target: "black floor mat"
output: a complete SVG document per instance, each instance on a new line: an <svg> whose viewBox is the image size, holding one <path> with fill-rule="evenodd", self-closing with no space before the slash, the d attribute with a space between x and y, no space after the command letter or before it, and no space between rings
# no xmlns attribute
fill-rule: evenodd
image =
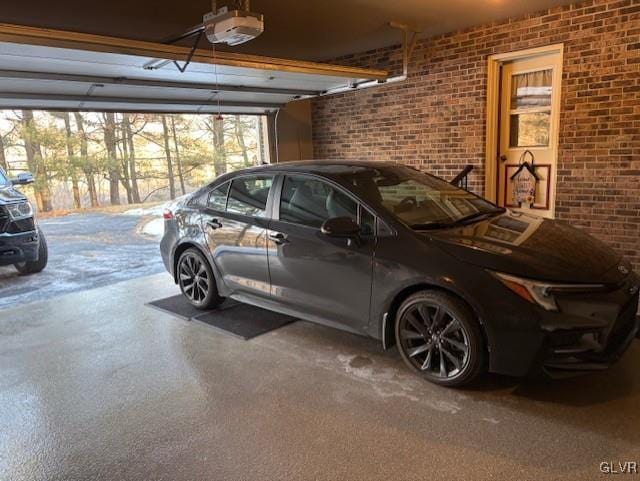
<svg viewBox="0 0 640 481"><path fill-rule="evenodd" d="M186 299L182 294L179 294L174 296L149 302L148 305L150 306L167 312L183 319L188 320L197 315L203 313L203 311L197 309L188 303Z"/></svg>
<svg viewBox="0 0 640 481"><path fill-rule="evenodd" d="M174 296L150 302L147 305L169 313L185 320L190 320L194 317L200 314L206 313L207 311L197 309L187 302L186 298L181 294L179 294ZM232 300L227 300L219 307L222 308L231 307L237 304L237 302Z"/></svg>
<svg viewBox="0 0 640 481"><path fill-rule="evenodd" d="M279 328L297 320L295 318L263 309L249 305L240 303L225 308L221 308L200 314L192 318L192 320L204 323L210 326L223 331L240 338L247 340Z"/></svg>
<svg viewBox="0 0 640 481"><path fill-rule="evenodd" d="M190 305L183 295L179 294L174 296L150 302L149 306L163 311L185 320L197 321L240 338L247 340L276 329L297 320L295 318L234 301L228 299L220 306L214 310L206 311L199 310Z"/></svg>

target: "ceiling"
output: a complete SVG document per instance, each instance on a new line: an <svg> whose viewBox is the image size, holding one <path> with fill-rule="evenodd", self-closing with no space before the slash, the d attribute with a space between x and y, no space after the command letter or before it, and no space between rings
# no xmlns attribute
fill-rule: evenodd
<svg viewBox="0 0 640 481"><path fill-rule="evenodd" d="M251 10L265 14L265 33L257 39L242 46L233 48L234 52L248 53L298 59L325 60L400 42L400 33L387 25L390 20L405 23L422 30L425 37L549 8L558 5L571 3L571 0L300 0L252 0ZM203 13L210 10L210 0L115 0L101 1L79 0L30 0L26 1L4 1L0 13L0 22L114 36L155 42L179 33L201 22ZM230 1L220 0L219 5Z"/></svg>

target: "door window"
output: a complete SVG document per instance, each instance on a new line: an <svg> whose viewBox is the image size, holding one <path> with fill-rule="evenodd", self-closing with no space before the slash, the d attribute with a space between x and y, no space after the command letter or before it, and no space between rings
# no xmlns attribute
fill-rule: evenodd
<svg viewBox="0 0 640 481"><path fill-rule="evenodd" d="M208 199L207 206L211 208L219 211L223 211L226 209L227 197L230 183L227 182L219 186L210 192Z"/></svg>
<svg viewBox="0 0 640 481"><path fill-rule="evenodd" d="M273 180L272 176L248 176L234 179L231 183L227 204L227 211L250 216L264 216L266 212L266 207L269 191Z"/></svg>
<svg viewBox="0 0 640 481"><path fill-rule="evenodd" d="M322 181L303 176L286 176L283 185L280 203L280 220L317 228L320 228L324 221L330 218L347 216L358 222L358 203L341 191Z"/></svg>
<svg viewBox="0 0 640 481"><path fill-rule="evenodd" d="M509 144L510 148L523 147L540 147L549 145L553 70L547 69L511 75L510 113L510 129Z"/></svg>

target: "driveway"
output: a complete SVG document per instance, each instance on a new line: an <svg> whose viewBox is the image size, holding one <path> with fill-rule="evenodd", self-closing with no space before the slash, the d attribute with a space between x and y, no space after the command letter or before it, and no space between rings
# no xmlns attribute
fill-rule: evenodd
<svg viewBox="0 0 640 481"><path fill-rule="evenodd" d="M158 220L144 215L146 211L138 210L128 211L133 214L81 213L38 221L49 245L49 264L42 273L29 276L19 276L13 267L0 267L0 309L49 298L62 294L106 285L128 279L160 273L164 270L159 251L159 238L156 234L157 229L143 229L149 234L142 233L142 226L153 220L149 226L158 226Z"/></svg>

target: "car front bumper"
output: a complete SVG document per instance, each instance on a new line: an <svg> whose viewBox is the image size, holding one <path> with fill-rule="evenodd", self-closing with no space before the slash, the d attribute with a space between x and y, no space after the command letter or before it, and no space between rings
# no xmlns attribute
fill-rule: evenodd
<svg viewBox="0 0 640 481"><path fill-rule="evenodd" d="M482 297L484 310L480 316L486 331L489 351L489 370L495 373L521 377L564 377L590 371L605 369L620 358L630 345L640 328L637 315L640 278L632 272L617 285L603 292L574 294L556 298L559 311L549 311L525 301L505 287L502 291L488 283Z"/></svg>
<svg viewBox="0 0 640 481"><path fill-rule="evenodd" d="M13 234L6 233L0 234L0 266L12 265L17 263L26 262L32 262L38 260L39 244L39 239L37 231L30 231L21 233Z"/></svg>
<svg viewBox="0 0 640 481"><path fill-rule="evenodd" d="M640 327L640 319L637 314L639 298L637 277L632 276L618 288L605 294L593 295L588 298L577 298L559 301L562 310L569 313L565 324L558 324L556 320L543 326L546 334L537 355L530 374L536 375L541 373L551 378L566 377L586 372L605 369L620 359L638 334Z"/></svg>

